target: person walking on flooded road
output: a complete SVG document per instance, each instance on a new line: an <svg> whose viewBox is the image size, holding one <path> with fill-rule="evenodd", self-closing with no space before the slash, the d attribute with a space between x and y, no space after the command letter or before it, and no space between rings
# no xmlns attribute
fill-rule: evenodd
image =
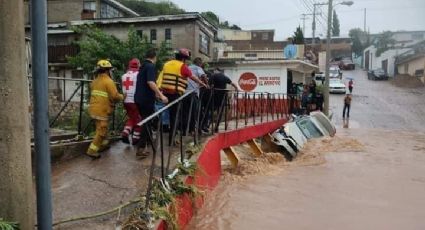
<svg viewBox="0 0 425 230"><path fill-rule="evenodd" d="M351 103L352 99L351 94L347 94L344 99L343 117L344 118L345 118L346 110L347 112L347 118L349 118Z"/></svg>
<svg viewBox="0 0 425 230"><path fill-rule="evenodd" d="M348 81L348 87L350 94L352 94L354 82L353 83L353 79L350 79L349 83Z"/></svg>

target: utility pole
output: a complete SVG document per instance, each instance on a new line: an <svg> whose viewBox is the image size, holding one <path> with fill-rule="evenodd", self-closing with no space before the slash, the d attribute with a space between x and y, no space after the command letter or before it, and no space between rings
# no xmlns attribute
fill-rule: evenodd
<svg viewBox="0 0 425 230"><path fill-rule="evenodd" d="M25 43L24 20L24 1L20 1L0 0L0 102L1 106L0 113L0 203L0 217L8 221L18 222L21 229L34 229L34 202L31 163L31 153L29 113L29 100L27 79L25 68Z"/></svg>
<svg viewBox="0 0 425 230"><path fill-rule="evenodd" d="M312 30L313 34L312 32L312 45L315 45L315 40L316 24L316 6L321 5L327 5L327 3L314 3L313 6L313 15L312 13L313 17ZM321 15L321 14L322 13L318 14Z"/></svg>
<svg viewBox="0 0 425 230"><path fill-rule="evenodd" d="M329 0L328 3L328 15L327 30L326 51L326 64L325 79L324 96L324 113L329 116L329 77L330 61L329 61L331 54L330 48L331 36L332 20L333 0Z"/></svg>
<svg viewBox="0 0 425 230"><path fill-rule="evenodd" d="M364 8L364 32L366 32L366 14L367 16L366 12L366 8Z"/></svg>
<svg viewBox="0 0 425 230"><path fill-rule="evenodd" d="M33 95L34 103L34 146L36 158L36 181L37 203L37 218L38 230L52 230L52 207L51 184L51 172L49 131L48 108L48 84L47 31L47 0L31 0L31 22L32 56Z"/></svg>
<svg viewBox="0 0 425 230"><path fill-rule="evenodd" d="M310 14L302 14L301 20L303 21L303 29L302 29L304 37L305 37L305 20L308 19L307 16L308 15Z"/></svg>

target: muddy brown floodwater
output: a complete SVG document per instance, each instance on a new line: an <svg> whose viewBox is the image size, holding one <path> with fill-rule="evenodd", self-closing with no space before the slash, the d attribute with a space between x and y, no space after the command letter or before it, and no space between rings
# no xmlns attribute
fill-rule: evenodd
<svg viewBox="0 0 425 230"><path fill-rule="evenodd" d="M416 133L387 131L383 130L361 130L340 130L339 135L332 139L327 138L315 140L308 143L301 156L295 162L284 162L283 158L273 156L272 164L267 164L268 160L247 158L242 163L242 168L235 172L226 170L223 179L217 189L209 195L203 208L199 210L188 229L218 229L306 229L425 229L425 135ZM388 140L394 140L390 144Z"/></svg>
<svg viewBox="0 0 425 230"><path fill-rule="evenodd" d="M344 95L331 95L331 107L334 112L334 120L338 128L336 137L314 140L308 143L301 156L293 162L275 161L268 165L264 159L256 160L247 157L242 163L242 168L235 172L225 171L220 184L207 198L204 207L199 210L188 229L216 230L225 229L246 230L269 229L374 229L384 230L399 229L408 230L425 229L425 89L421 87L413 89L396 87L389 82L368 80L363 70L344 72L344 76L354 78L355 83L350 124L345 129L341 116ZM250 152L245 148L241 147L238 152Z"/></svg>

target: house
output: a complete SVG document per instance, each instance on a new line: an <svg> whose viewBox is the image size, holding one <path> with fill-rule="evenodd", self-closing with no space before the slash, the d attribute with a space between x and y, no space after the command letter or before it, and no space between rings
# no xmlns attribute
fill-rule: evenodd
<svg viewBox="0 0 425 230"><path fill-rule="evenodd" d="M420 78L423 83L425 83L425 72L424 74L425 66L425 39L424 41L417 44L410 50L401 54L396 57L396 65L398 74L407 75Z"/></svg>
<svg viewBox="0 0 425 230"><path fill-rule="evenodd" d="M129 28L132 27L142 36L146 36L151 43L158 44L165 42L169 45L170 49L187 48L192 51L192 56L201 58L208 61L212 57L213 51L213 42L217 33L217 27L210 23L198 13L185 13L187 14L171 15L166 15L146 17L116 18L85 20L77 20L68 22L70 26L94 25L109 34L123 40L127 38Z"/></svg>
<svg viewBox="0 0 425 230"><path fill-rule="evenodd" d="M47 15L49 24L54 23L61 23L70 21L74 20L89 19L108 18L127 17L134 17L139 16L137 13L122 4L116 0L47 0ZM30 5L28 0L23 3L25 3L25 24L30 24L29 11L30 13Z"/></svg>
<svg viewBox="0 0 425 230"><path fill-rule="evenodd" d="M187 14L146 17L99 18L80 20L73 20L66 22L48 23L48 47L49 77L68 79L80 79L84 78L82 71L72 68L67 62L67 56L75 56L79 51L79 47L74 44L74 41L82 39L81 34L76 33L72 28L84 25L94 25L103 30L103 31L120 39L127 39L128 31L131 26L142 36L146 36L150 42L158 45L163 42L169 43L169 49L186 48L191 49L193 57L200 57L207 61L212 57L213 51L213 42L217 32L217 28L197 13L187 13ZM74 90L79 86L75 81L67 81L59 79L55 80L50 79L49 82L49 90L60 100L64 101L74 94ZM26 25L26 30L28 37L30 34L30 26ZM73 97L72 101L79 101L78 94Z"/></svg>
<svg viewBox="0 0 425 230"><path fill-rule="evenodd" d="M395 42L393 46L389 49L377 56L376 40L380 36L375 36L375 38L372 45L366 48L363 52L363 65L366 70L370 70L380 68L384 70L390 77L394 76L396 72L396 67L395 62L398 55L411 51L413 47L417 44L421 44L421 42L425 37L425 31L400 31L396 32L393 32L391 37Z"/></svg>

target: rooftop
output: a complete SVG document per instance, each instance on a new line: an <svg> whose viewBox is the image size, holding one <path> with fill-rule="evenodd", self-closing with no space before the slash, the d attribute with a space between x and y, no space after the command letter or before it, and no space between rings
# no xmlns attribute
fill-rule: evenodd
<svg viewBox="0 0 425 230"><path fill-rule="evenodd" d="M178 21L183 20L198 19L205 25L213 29L213 30L217 30L218 28L209 22L203 17L198 13L184 13L186 14L170 15L149 16L147 17L133 17L113 18L97 19L83 20L79 20L71 21L70 24L72 26L76 26L90 24L121 24L119 23L126 24L140 23L151 22L155 22L162 21L160 22L171 21Z"/></svg>

